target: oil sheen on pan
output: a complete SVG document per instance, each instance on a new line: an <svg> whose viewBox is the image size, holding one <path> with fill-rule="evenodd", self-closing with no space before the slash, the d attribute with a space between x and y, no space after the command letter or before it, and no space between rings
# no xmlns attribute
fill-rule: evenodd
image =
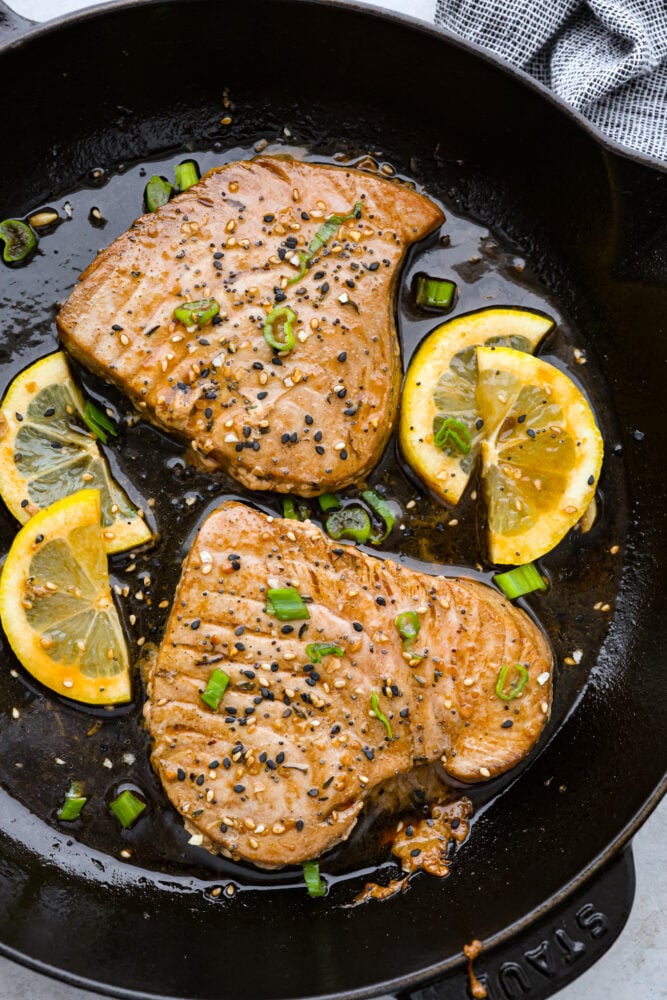
<svg viewBox="0 0 667 1000"><path fill-rule="evenodd" d="M3 745L2 782L44 821L61 826L57 816L72 780L82 783L87 801L78 818L65 826L82 845L124 857L140 869L195 873L240 887L296 885L303 879L300 867L288 867L278 873L262 870L276 865L299 864L326 851L320 861L321 874L350 883L343 894L350 902L369 876L385 884L398 878L404 865L391 855L389 845L399 827L420 821L429 802L470 802L473 813L492 800L524 765L507 770L524 755L547 723L542 740L557 726L580 692L607 629L619 571L622 512L604 505L604 489L614 489L614 469L604 468L596 519L590 531L572 530L555 550L539 562L550 586L510 605L513 625L524 635L532 635L550 681L540 698L534 689L536 722L525 748L511 761L484 762L470 750L472 764L457 769L457 734L446 722L418 717L439 665L423 660L424 648L406 646L393 621L403 608L383 602L401 595L401 572L411 599L416 588L429 600L426 575L441 602L433 620L433 629L443 630L438 616L457 587L467 591L469 606L486 607L484 598L496 569L487 559L484 507L476 468L461 502L453 509L435 498L403 461L394 433L402 367L404 373L416 348L442 320L496 305L537 311L555 321L538 354L564 370L586 390L605 435L606 407L599 377L590 379L584 332L573 328L518 249L480 223L459 215L432 189L422 194L407 175L397 175L394 166L363 158L369 196L378 198L373 214L383 210L382 194L388 185L399 200L422 206L422 216L389 247L375 247L378 265L329 253L319 274L300 257L282 266L300 229L316 235L332 210L327 185L309 195L305 177L327 158L281 147L274 152L297 154L297 162L285 160L277 172L264 168L289 196L290 219L284 227L280 220L262 217L258 229L241 234L242 199L235 198L238 166L212 175L219 189L203 197L235 200L234 228L214 233L214 205L198 204L196 219L176 216L179 200L193 198L187 191L169 203L168 226L196 224L212 230L201 233L207 252L224 266L230 240L266 240L266 231L280 224L281 266L275 269L291 282L287 288L264 270L244 300L243 311L253 311L262 356L247 354L231 323L215 323L215 352L224 352L229 372L238 385L237 369L252 373L253 399L260 407L283 406L290 396L280 384L281 368L298 366L298 346L317 375L300 387L298 426L283 408L279 432L265 453L275 471L260 468L245 440L260 442L262 412L252 412L248 439L224 441L230 430L216 426L220 447L193 449L189 441L205 444L208 401L204 397L190 411L180 410L172 423L160 417L160 387L152 383L151 398L143 409L139 370L117 373L123 330L106 331L110 347L92 366L84 344L86 314L76 293L59 321L66 347L75 341L71 371L85 393L105 413L112 413L119 434L102 446L115 479L144 513L157 542L109 558L112 588L134 664L133 701L115 708L85 708L43 689L14 661L3 695L6 711L1 715ZM306 603L309 619L286 621L273 630L282 649L301 660L299 647L316 643L342 648L314 660L308 653L310 668L299 681L299 696L291 699L282 672L270 669L277 657L252 649L245 622L227 624L221 640L233 648L235 669L261 674L266 663L267 685L247 676L248 690L221 696L220 721L254 708L246 718L259 714L253 698L270 707L278 723L269 743L299 731L285 728L282 714L292 708L291 725L299 720L292 703L306 715L303 694L322 697L321 684L328 684L331 704L356 717L359 729L354 753L364 755L364 770L354 762L354 794L346 794L338 770L326 788L332 728L340 723L326 717L326 752L314 746L320 735L309 732L308 766L315 761L318 779L310 785L297 742L290 746L290 754L278 744L247 761L249 722L237 727L229 746L204 746L188 765L165 740L165 686L171 666L158 647L166 634L179 643L186 624L196 641L204 638L203 628L191 629L197 617L187 611L180 623L174 600L184 560L194 570L196 552L207 551L214 562L238 555L231 540L243 533L238 524L231 535L223 519L233 515L250 525L257 557L280 537L296 554L304 546L303 573L316 548L327 569L315 582L323 592L313 604ZM147 173L171 178L182 157L107 174L93 186L54 198L50 211L58 218L41 232L40 251L24 266L6 270L16 302L31 302L21 319L19 350L3 356L3 391L15 375L37 359L57 349L53 299L64 301L100 249L129 229L141 212ZM283 853L274 846L283 842L298 843L296 822L305 816L292 815L293 830L281 831L290 815L283 810L263 839L256 826L269 826L259 815L240 831L230 806L216 814L216 836L201 817L222 792L240 800L244 793L233 790L251 782L268 785L275 808L275 775L285 763L296 764L287 783L305 809L315 815L338 781L338 815L305 849L295 848ZM343 687L335 687L354 655L353 645L376 641L379 659L392 659L393 674L379 665L346 706ZM353 545L348 536L321 534L330 516L315 495L336 492L341 512L361 510L372 530ZM446 276L458 287L447 316L420 307L414 297L418 274ZM287 314L279 315L272 331L279 340L272 352L263 336L267 316L294 299L287 293L307 285L309 298L293 309L296 351L291 359L283 349ZM439 735L424 752L392 740L407 728L403 708ZM346 235L370 224L363 211L355 215L354 193L346 188L335 197L335 212L351 216L334 227L332 243L341 225ZM126 790L147 806L131 825L131 844L110 805ZM345 371L361 370L375 380L375 395L366 412L345 413L358 403ZM361 340L366 360L353 357L360 338L348 334L378 294L377 329ZM497 729L521 743L523 718L514 724L515 703L498 701ZM142 229L136 263L128 264L129 273L150 274L150 219ZM326 316L341 329L335 353L324 355L316 325ZM187 671L198 698L215 666L215 650L209 649L197 670ZM198 155L201 170L252 157L253 150ZM225 294L218 295L220 313L233 316L236 287L227 270ZM420 766L379 796L370 790L394 771ZM366 426L369 445L354 443L348 461L330 458L347 450L355 431L344 429L354 421L361 434ZM171 349L184 385L192 355L184 355L178 340ZM214 296L193 273L187 300L200 301ZM284 591L284 573L261 570L264 588ZM17 527L8 513L2 512L3 550L8 550ZM461 674L460 688L443 698L456 712L456 699L475 694ZM218 547L194 544L203 523L215 530ZM109 252L92 265L80 288L111 266ZM299 577L296 555L289 580L299 594L314 596ZM241 581L246 567L223 577L238 577L239 596L246 597L254 577ZM169 340L156 331L159 370L169 351ZM320 457L315 436L326 432L332 449ZM373 603L362 588L359 596L346 596L373 580ZM306 461L298 451L305 436L314 462ZM140 667L151 695L144 726L145 683L139 677ZM348 748L339 743L334 755L337 769ZM455 830L469 815L457 805ZM384 416L372 434L373 407ZM290 461L272 462L287 445ZM347 574L354 580L343 594L340 578ZM188 323L168 327L171 339ZM195 712L199 718L209 710L199 702ZM199 343L198 350L207 357L211 345ZM307 634L298 635L305 620L312 624ZM53 251L58 250L59 268L53 269ZM447 852L457 838L449 830ZM198 340L208 340L207 332L197 329ZM340 168L343 153L329 162ZM139 418L147 409L153 425ZM390 522L377 511L391 510ZM358 775L367 779L368 796Z"/></svg>

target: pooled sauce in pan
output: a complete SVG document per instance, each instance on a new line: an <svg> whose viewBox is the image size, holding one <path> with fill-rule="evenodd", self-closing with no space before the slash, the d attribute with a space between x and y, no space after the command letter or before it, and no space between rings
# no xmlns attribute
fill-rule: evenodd
<svg viewBox="0 0 667 1000"><path fill-rule="evenodd" d="M567 372L590 398L605 441L605 460L598 493L598 519L589 533L574 530L539 564L550 580L549 590L518 602L541 624L556 653L552 716L536 752L545 744L577 700L605 636L618 587L625 520L623 474L603 381L587 355L585 330L574 330L518 248L481 224L458 214L444 201L446 220L441 230L412 249L399 283L397 310L404 371L421 339L444 319L492 305L518 306L548 313L558 324L536 353ZM3 680L0 690L0 780L4 788L39 818L92 850L123 858L139 870L206 879L214 893L302 885L301 868L266 872L216 856L188 843L189 837L149 764L149 739L142 722L143 687L136 667L133 704L111 709L85 707L45 691L18 665L2 636ZM138 419L120 393L73 365L73 371L89 397L120 416L120 435L105 452L115 476L160 532L157 544L144 552L111 556L110 573L132 660L138 663L162 637L183 560L204 517L225 499L242 500L270 514L282 514L280 495L246 491L220 471L210 475L186 463L185 446ZM151 172L171 176L185 154L141 166L94 171L83 188L51 202L61 220L41 237L39 250L28 266L2 270L3 335L0 347L0 388L3 392L17 373L57 347L55 312L89 262L141 213L144 185ZM402 515L385 545L366 550L423 571L468 576L490 583L493 571L486 557L483 503L470 499L479 484L474 481L457 509L435 502L402 461L394 438L368 481L400 504ZM377 790L348 841L320 860L323 875L354 882L345 895L348 903L368 880L386 883L401 876L401 863L390 855L389 842L399 820L421 822L441 785L435 765L394 789ZM451 278L458 284L458 302L446 317L416 309L411 282L418 271ZM481 785L459 789L473 804L472 822L530 762L530 757L503 777ZM149 807L131 829L122 831L108 805L124 789L139 791ZM84 782L88 803L75 823L59 823L55 815L72 780ZM195 155L202 173L218 164L254 156L254 149L234 148ZM3 555L7 551L19 527L3 505L0 510ZM328 158L280 145L267 150L320 161ZM316 502L309 501L314 521L321 523ZM426 193L437 202L441 193L432 187ZM394 172L388 164L374 164L388 175ZM360 163L337 155L330 162ZM342 499L358 495L349 488Z"/></svg>

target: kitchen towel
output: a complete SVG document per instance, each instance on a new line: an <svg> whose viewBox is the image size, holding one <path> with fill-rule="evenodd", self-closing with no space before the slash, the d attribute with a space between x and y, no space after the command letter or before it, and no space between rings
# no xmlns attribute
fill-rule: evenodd
<svg viewBox="0 0 667 1000"><path fill-rule="evenodd" d="M614 141L647 156L667 161L667 0L436 0L435 20L440 26L486 48L529 73L587 118L596 127Z"/></svg>

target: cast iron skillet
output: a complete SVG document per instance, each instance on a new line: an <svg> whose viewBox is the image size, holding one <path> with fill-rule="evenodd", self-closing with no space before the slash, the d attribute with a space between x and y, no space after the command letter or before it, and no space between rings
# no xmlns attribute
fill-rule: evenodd
<svg viewBox="0 0 667 1000"><path fill-rule="evenodd" d="M288 124L302 142L325 148L378 148L417 178L450 198L450 203L517 240L575 323L606 378L618 430L606 461L624 463L629 495L607 497L606 503L629 503L624 568L613 620L586 688L567 719L532 763L480 817L448 880L418 879L410 892L381 905L342 909L334 896L317 906L300 891L245 893L233 901L211 900L203 880L152 875L84 847L47 826L4 792L0 816L0 947L6 955L83 986L131 997L244 998L370 995L413 988L461 966L461 944L476 936L491 945L510 941L545 914L557 914L561 901L624 846L664 791L667 700L664 679L667 618L665 611L664 427L664 347L667 310L667 177L664 172L605 144L525 77L426 25L352 5L305 0L181 0L139 3L132 1L90 10L34 30L0 8L2 101L0 124L4 153L0 167L0 217L14 216L75 187L98 164L130 163L174 149L204 149L216 142L247 144ZM230 131L220 127L222 91L229 85L242 112ZM20 336L11 343L5 334L4 357L24 351Z"/></svg>

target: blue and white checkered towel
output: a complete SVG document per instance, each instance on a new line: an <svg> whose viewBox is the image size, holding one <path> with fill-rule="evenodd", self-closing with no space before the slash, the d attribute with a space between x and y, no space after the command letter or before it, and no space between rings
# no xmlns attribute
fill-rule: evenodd
<svg viewBox="0 0 667 1000"><path fill-rule="evenodd" d="M531 74L589 119L594 126L617 142L647 156L667 160L667 0L437 0L435 17L438 24L470 41L486 47L506 60Z"/></svg>

